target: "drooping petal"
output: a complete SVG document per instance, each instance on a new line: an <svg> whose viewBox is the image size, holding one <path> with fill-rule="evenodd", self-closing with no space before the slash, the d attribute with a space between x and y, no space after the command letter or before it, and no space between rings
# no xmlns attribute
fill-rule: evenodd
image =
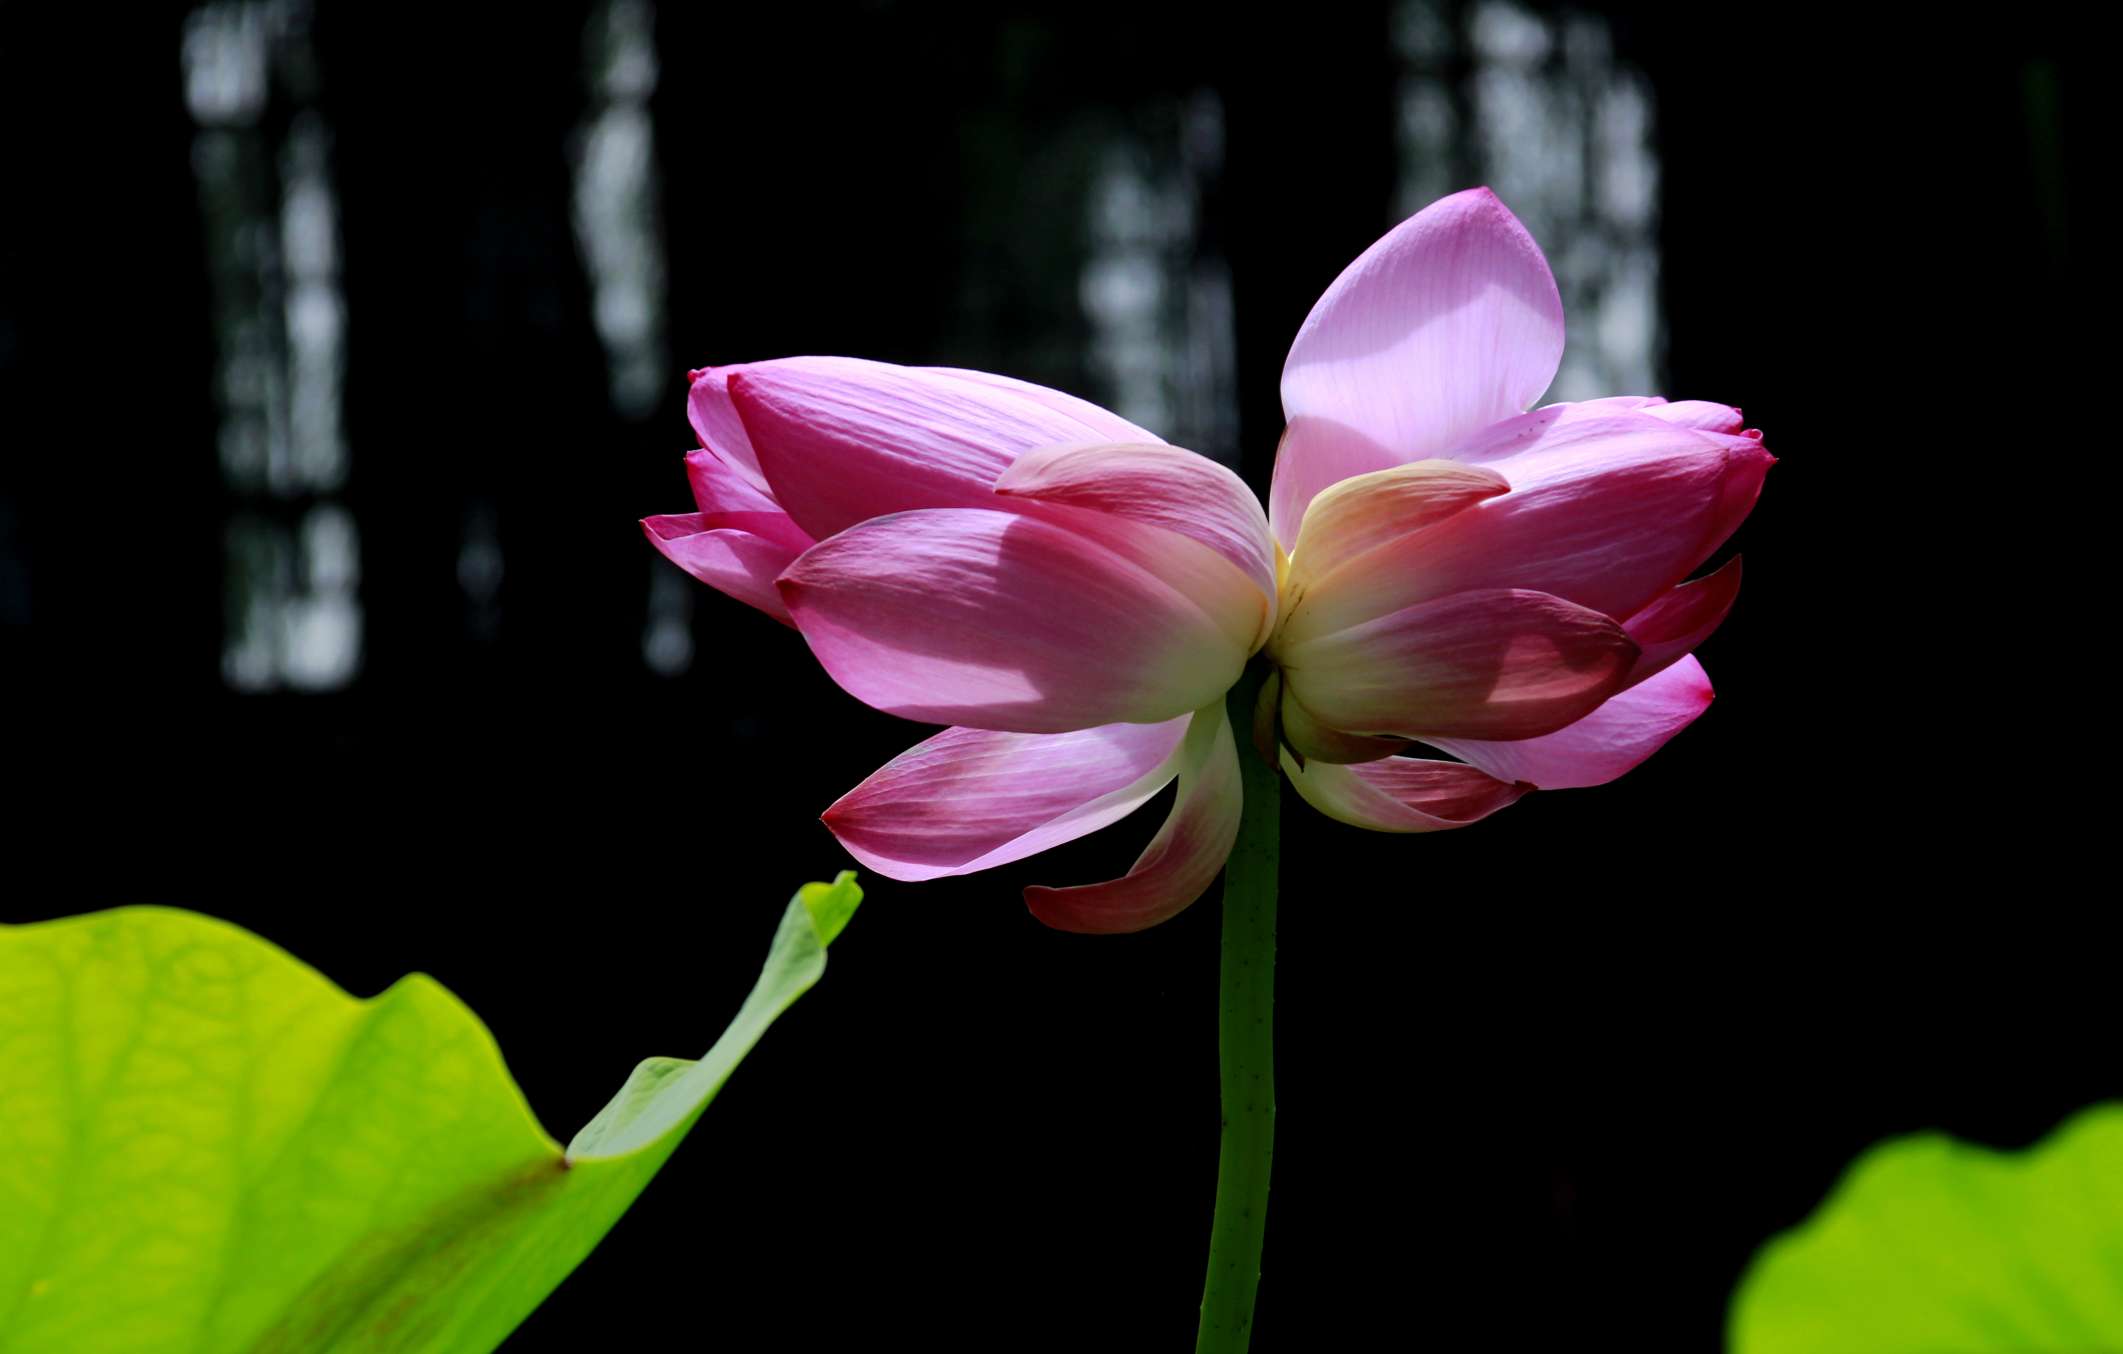
<svg viewBox="0 0 2123 1354"><path fill-rule="evenodd" d="M1525 781L1543 789L1580 788L1608 783L1640 764L1708 708L1714 695L1700 663L1691 654L1605 702L1594 712L1555 733L1518 741L1484 741L1438 738L1425 740L1498 778Z"/></svg>
<svg viewBox="0 0 2123 1354"><path fill-rule="evenodd" d="M711 527L705 514L659 515L641 520L645 535L662 554L700 581L787 624L795 624L774 583L797 557L801 549L739 529Z"/></svg>
<svg viewBox="0 0 2123 1354"><path fill-rule="evenodd" d="M1501 588L1457 593L1279 649L1287 691L1329 727L1353 734L1429 738L1434 735L1499 739L1526 738L1553 731L1584 716L1620 687L1639 650L1612 618L1543 592Z"/></svg>
<svg viewBox="0 0 2123 1354"><path fill-rule="evenodd" d="M1079 415L1080 401L1028 397L1016 383L998 383L944 371L841 358L804 358L727 368L727 388L773 497L801 527L819 540L874 516L920 508L992 506L994 480L1023 452L1039 446L1110 439L1114 416ZM1151 435L1135 430L1133 440L1155 442Z"/></svg>
<svg viewBox="0 0 2123 1354"><path fill-rule="evenodd" d="M1543 591L1612 616L1629 616L1681 581L1716 547L1752 502L1769 458L1756 441L1706 434L1630 411L1594 418L1551 421L1538 427L1534 443L1493 467L1510 479L1512 489L1425 529L1400 536L1341 565L1289 608L1283 635L1289 643L1454 592L1505 587Z"/></svg>
<svg viewBox="0 0 2123 1354"><path fill-rule="evenodd" d="M1294 341L1282 375L1282 396L1290 432L1277 460L1270 514L1278 540L1290 546L1311 496L1341 478L1439 454L1483 426L1526 410L1554 378L1563 348L1563 316L1557 288L1540 250L1515 217L1485 188L1443 198L1395 228L1351 264L1320 297Z"/></svg>
<svg viewBox="0 0 2123 1354"><path fill-rule="evenodd" d="M1624 622L1624 628L1643 651L1628 677L1628 686L1641 682L1662 671L1701 645L1724 621L1736 599L1741 581L1741 559L1736 556L1714 573L1672 589Z"/></svg>
<svg viewBox="0 0 2123 1354"><path fill-rule="evenodd" d="M1428 459L1343 480L1318 494L1307 508L1291 559L1290 586L1293 594L1302 592L1346 562L1392 540L1431 525L1481 501L1507 492L1510 487L1504 477L1491 469L1439 459Z"/></svg>
<svg viewBox="0 0 2123 1354"><path fill-rule="evenodd" d="M1156 724L1112 724L1061 734L1021 734L962 728L946 729L897 757L838 800L822 817L826 825L858 861L890 878L912 881L973 872L1032 855L1115 822L1151 798L1178 773L1177 754L1190 719L1189 715Z"/></svg>
<svg viewBox="0 0 2123 1354"><path fill-rule="evenodd" d="M1209 887L1231 852L1239 828L1242 804L1241 780L1235 741L1221 698L1195 712L1179 755L1179 790L1167 820L1126 876L1102 883L1064 888L1033 886L1025 890L1026 905L1042 922L1062 930L1092 933L1135 932L1168 919L1196 901Z"/></svg>
<svg viewBox="0 0 2123 1354"><path fill-rule="evenodd" d="M876 519L827 539L800 557L779 580L782 597L820 662L844 689L874 707L920 721L1035 733L1056 733L1116 722L1156 723L1202 706L1231 687L1242 668L1263 602L1250 582L1203 546L1170 536L1171 569L1153 571L1104 544L1041 517L978 509L934 509Z"/></svg>
<svg viewBox="0 0 2123 1354"><path fill-rule="evenodd" d="M1176 532L1215 550L1256 584L1272 608L1278 593L1274 548L1259 501L1233 471L1194 452L1159 443L1155 444L1079 444L1034 449L1017 458L998 480L994 489L1003 496L1073 506Z"/></svg>
<svg viewBox="0 0 2123 1354"><path fill-rule="evenodd" d="M816 542L796 525L771 497L743 477L736 467L712 450L700 449L686 455L687 473L697 506L709 528L735 528L788 546L799 552Z"/></svg>
<svg viewBox="0 0 2123 1354"><path fill-rule="evenodd" d="M1282 755L1282 767L1301 796L1316 809L1334 819L1368 830L1405 833L1443 830L1466 825L1515 802L1534 786L1495 779L1473 765L1397 756L1350 766L1312 760L1302 767L1287 750Z"/></svg>

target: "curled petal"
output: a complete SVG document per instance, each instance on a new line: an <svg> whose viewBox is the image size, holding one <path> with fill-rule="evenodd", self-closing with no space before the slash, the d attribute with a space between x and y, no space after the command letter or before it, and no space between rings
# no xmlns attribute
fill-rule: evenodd
<svg viewBox="0 0 2123 1354"><path fill-rule="evenodd" d="M738 529L712 527L704 514L650 516L641 522L646 536L662 554L697 579L790 625L794 623L774 583L800 553L800 547Z"/></svg>
<svg viewBox="0 0 2123 1354"><path fill-rule="evenodd" d="M878 518L825 540L796 560L778 582L784 601L821 663L844 689L876 708L917 720L1032 733L1056 733L1116 722L1150 723L1171 719L1221 696L1239 676L1263 603L1252 583L1207 550L1175 536L1142 549L1168 549L1171 570L1155 571L1098 541L1040 517L977 509L936 509ZM1151 531L1115 522L1115 530Z"/></svg>
<svg viewBox="0 0 2123 1354"><path fill-rule="evenodd" d="M742 368L705 368L689 372L688 418L703 447L727 463L736 475L763 494L767 494L767 483L749 437L730 397L728 386L729 373ZM786 359L791 362L802 362L808 359Z"/></svg>
<svg viewBox="0 0 2123 1354"><path fill-rule="evenodd" d="M1367 830L1402 833L1435 831L1464 826L1515 802L1534 786L1495 779L1476 767L1459 763L1395 756L1354 766L1310 761L1302 768L1287 750L1282 756L1282 767L1303 799L1329 817Z"/></svg>
<svg viewBox="0 0 2123 1354"><path fill-rule="evenodd" d="M841 798L822 817L827 826L856 859L889 878L914 881L973 872L1010 862L1074 839L1120 819L1152 797L1178 773L1177 755L1190 717L1184 716L1157 724L1117 724L1046 736L951 727L901 754Z"/></svg>
<svg viewBox="0 0 2123 1354"><path fill-rule="evenodd" d="M771 497L743 477L736 467L711 450L700 449L686 455L687 474L699 512L709 528L734 528L781 543L800 553L816 542L796 525Z"/></svg>
<svg viewBox="0 0 2123 1354"><path fill-rule="evenodd" d="M1612 616L1630 616L1682 580L1716 547L1752 502L1769 459L1756 441L1699 433L1633 411L1592 418L1527 423L1532 441L1506 459L1490 463L1509 478L1513 489L1419 532L1399 537L1344 563L1290 606L1283 632L1290 642L1458 591L1510 587L1546 592Z"/></svg>
<svg viewBox="0 0 2123 1354"><path fill-rule="evenodd" d="M1179 755L1179 792L1162 828L1125 876L1104 883L1062 888L1035 886L1025 889L1026 904L1040 921L1062 930L1093 933L1135 932L1168 919L1196 901L1209 887L1232 850L1241 818L1242 792L1236 746L1221 698L1195 712Z"/></svg>
<svg viewBox="0 0 2123 1354"><path fill-rule="evenodd" d="M1106 439L1115 416L1080 416L1081 401L1028 397L1018 383L997 383L956 373L843 358L806 358L753 364L727 370L727 389L774 498L804 530L820 540L870 518L907 509L994 506L993 482L1020 454L1035 447ZM1137 429L1137 441L1156 441Z"/></svg>
<svg viewBox="0 0 2123 1354"><path fill-rule="evenodd" d="M1545 593L1512 588L1456 593L1281 649L1286 690L1321 722L1343 732L1376 736L1514 739L1549 733L1584 716L1620 687L1639 650L1612 618Z"/></svg>
<svg viewBox="0 0 2123 1354"><path fill-rule="evenodd" d="M1292 345L1282 376L1283 403L1293 437L1278 457L1270 515L1278 540L1291 545L1310 497L1339 478L1448 452L1451 445L1488 424L1526 410L1553 379L1563 347L1563 315L1555 283L1540 250L1515 217L1486 189L1475 189L1436 201L1376 242L1332 283L1313 308ZM1299 434L1300 427L1316 422L1342 431L1335 435ZM1353 463L1367 446L1390 458L1361 466Z"/></svg>
<svg viewBox="0 0 2123 1354"><path fill-rule="evenodd" d="M1315 760L1335 764L1349 764L1367 762L1394 755L1406 747L1407 739L1391 737L1370 737L1343 732L1320 721L1286 689L1281 696L1279 713L1282 742L1308 763Z"/></svg>
<svg viewBox="0 0 2123 1354"><path fill-rule="evenodd" d="M1668 667L1701 645L1724 621L1736 599L1741 581L1741 560L1737 556L1712 574L1672 589L1624 622L1624 628L1642 651L1627 683L1634 686Z"/></svg>
<svg viewBox="0 0 2123 1354"><path fill-rule="evenodd" d="M1345 479L1315 496L1305 514L1291 562L1290 581L1293 592L1302 591L1357 556L1451 516L1483 500L1508 492L1510 484L1494 470L1441 459L1430 459Z"/></svg>
<svg viewBox="0 0 2123 1354"><path fill-rule="evenodd" d="M1691 655L1603 703L1596 711L1557 732L1527 740L1495 742L1436 738L1425 740L1498 778L1526 781L1542 789L1591 787L1612 781L1644 761L1709 707L1714 692L1699 662Z"/></svg>
<svg viewBox="0 0 2123 1354"><path fill-rule="evenodd" d="M1161 444L1081 444L1034 449L1017 458L994 485L1001 496L1072 506L1179 533L1213 550L1250 578L1270 605L1269 625L1278 591L1276 565L1265 516L1256 497L1231 470L1194 452Z"/></svg>

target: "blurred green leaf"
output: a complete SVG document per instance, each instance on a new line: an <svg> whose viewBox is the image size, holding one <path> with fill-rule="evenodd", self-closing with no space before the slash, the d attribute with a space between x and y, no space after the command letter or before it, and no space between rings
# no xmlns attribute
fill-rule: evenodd
<svg viewBox="0 0 2123 1354"><path fill-rule="evenodd" d="M833 885L807 884L786 909L757 984L724 1035L701 1060L649 1059L565 1151L540 1128L478 1017L434 981L416 974L361 1002L275 947L236 927L187 912L143 907L0 929L0 1354L491 1351L587 1254L645 1186L768 1025L823 973L826 947L862 897L845 872Z"/></svg>
<svg viewBox="0 0 2123 1354"><path fill-rule="evenodd" d="M2085 1111L2025 1152L2001 1153L1931 1134L1887 1142L1862 1155L1810 1221L1771 1242L1759 1253L1734 1296L1729 1324L1731 1354L2070 1354L2123 1350L2123 1106L2107 1105Z"/></svg>

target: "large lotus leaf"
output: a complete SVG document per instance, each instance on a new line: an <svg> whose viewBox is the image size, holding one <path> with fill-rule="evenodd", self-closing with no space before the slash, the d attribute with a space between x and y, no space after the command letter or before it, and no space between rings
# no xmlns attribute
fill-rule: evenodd
<svg viewBox="0 0 2123 1354"><path fill-rule="evenodd" d="M581 1261L636 1197L769 1024L823 973L826 948L861 899L846 873L832 885L805 885L785 912L756 986L725 1033L699 1062L660 1058L645 1063L565 1151L539 1127L482 1023L438 983L414 974L370 1001L357 1000L275 947L235 927L180 910L133 908L0 929L0 1354L199 1354L352 1351L491 1351Z"/></svg>
<svg viewBox="0 0 2123 1354"><path fill-rule="evenodd" d="M1886 1142L1863 1155L1812 1219L1763 1248L1734 1296L1729 1344L1733 1354L2067 1354L2123 1350L2123 1105L2086 1110L2025 1153L2001 1153L1932 1134Z"/></svg>

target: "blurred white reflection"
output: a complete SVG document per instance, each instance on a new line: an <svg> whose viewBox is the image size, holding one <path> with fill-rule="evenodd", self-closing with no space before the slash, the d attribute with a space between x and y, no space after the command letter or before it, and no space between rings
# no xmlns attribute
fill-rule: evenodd
<svg viewBox="0 0 2123 1354"><path fill-rule="evenodd" d="M204 224L216 349L219 458L231 505L225 540L226 607L222 667L227 683L245 690L333 688L348 683L359 670L362 640L357 529L351 514L335 500L349 469L341 419L345 308L339 281L338 207L329 172L329 134L315 109L308 6L300 0L221 0L195 8L186 20L181 45L187 106L197 126L192 159Z"/></svg>
<svg viewBox="0 0 2123 1354"><path fill-rule="evenodd" d="M647 0L605 0L593 13L584 37L591 98L585 122L578 130L574 147L574 224L593 294L593 320L607 356L611 400L617 411L635 419L652 413L673 369L665 349L664 297L665 265L659 213L660 192L649 100L658 82L653 7Z"/></svg>
<svg viewBox="0 0 2123 1354"><path fill-rule="evenodd" d="M455 573L466 602L466 629L472 639L489 643L498 637L500 626L500 590L505 572L505 561L499 534L498 513L491 503L477 502L467 507Z"/></svg>
<svg viewBox="0 0 2123 1354"><path fill-rule="evenodd" d="M1228 266L1199 248L1198 218L1204 182L1220 171L1223 157L1223 112L1217 97L1204 90L1174 109L1170 141L1136 137L1115 139L1105 150L1090 192L1090 251L1079 285L1079 297L1092 331L1090 358L1102 401L1128 419L1180 445L1234 464L1237 453L1233 316Z"/></svg>
<svg viewBox="0 0 2123 1354"><path fill-rule="evenodd" d="M1607 19L1566 9L1537 11L1515 0L1483 0L1464 8L1427 0L1402 0L1396 13L1396 41L1402 64L1400 204L1405 215L1451 191L1483 182L1494 188L1540 242L1556 274L1570 335L1561 369L1546 399L1575 400L1610 394L1658 392L1664 341L1658 306L1657 198L1658 166L1652 146L1653 104L1643 76L1616 59Z"/></svg>
<svg viewBox="0 0 2123 1354"><path fill-rule="evenodd" d="M642 641L644 663L653 671L664 676L678 676L690 667L694 654L694 644L691 627L694 590L690 579L658 558L653 561L646 621Z"/></svg>

